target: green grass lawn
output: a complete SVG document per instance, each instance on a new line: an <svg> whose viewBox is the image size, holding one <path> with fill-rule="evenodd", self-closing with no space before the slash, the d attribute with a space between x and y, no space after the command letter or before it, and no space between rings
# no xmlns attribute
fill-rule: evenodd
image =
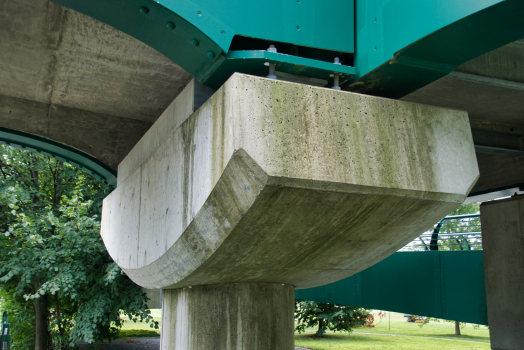
<svg viewBox="0 0 524 350"><path fill-rule="evenodd" d="M356 328L351 335L347 333L338 333L328 332L322 339L314 336L315 329L310 329L300 335L295 334L295 345L317 350L368 349L457 349L490 349L489 340L489 332L487 328L482 326L478 329L474 329L470 324L461 329L462 336L454 336L454 323L442 322L431 322L421 327L417 324L407 322L403 315L398 313L391 313L391 323L388 315L381 319L375 318L375 328Z"/></svg>
<svg viewBox="0 0 524 350"><path fill-rule="evenodd" d="M388 314L382 319L375 317L375 328L356 328L351 334L328 332L324 337L319 338L314 335L315 329L309 329L304 333L295 335L295 345L316 350L375 349L379 350L408 349L444 349L448 350L471 349L490 349L488 328L483 326L478 329L474 329L471 324L461 329L462 336L454 336L454 324L445 322L430 322L422 327L414 323L408 323L401 313L391 313L391 322ZM149 324L125 320L121 337L155 336L154 332L161 331L152 329ZM153 309L151 313L155 321L161 321L161 310Z"/></svg>
<svg viewBox="0 0 524 350"><path fill-rule="evenodd" d="M161 313L161 309L151 309L151 314L153 317L154 321L158 321L159 323L159 329L154 330L156 329L150 327L152 323L138 322L134 322L129 320L129 318L124 315L121 316L122 320L124 320L124 324L122 328L122 330L153 330L159 332L160 332Z"/></svg>
<svg viewBox="0 0 524 350"><path fill-rule="evenodd" d="M424 349L444 349L448 350L469 349L490 349L490 345L487 343L467 342L454 340L438 339L432 339L416 336L367 335L355 333L351 335L338 333L336 334L331 333L321 339L308 335L295 335L295 346L304 347L317 350L325 350L368 349L385 350Z"/></svg>
<svg viewBox="0 0 524 350"><path fill-rule="evenodd" d="M487 327L481 326L476 330L471 324L461 328L461 336L455 336L454 323L444 322L436 322L432 321L420 328L420 324L407 322L403 314L391 312L391 317L389 318L389 314L385 317L379 320L375 311L375 317L374 328L362 328L353 330L357 333L393 334L447 338L478 341L489 343L489 331ZM391 319L390 324L389 319Z"/></svg>

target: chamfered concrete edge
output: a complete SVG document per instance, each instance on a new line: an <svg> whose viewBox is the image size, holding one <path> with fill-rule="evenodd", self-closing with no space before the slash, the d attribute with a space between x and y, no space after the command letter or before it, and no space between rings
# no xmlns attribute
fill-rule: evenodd
<svg viewBox="0 0 524 350"><path fill-rule="evenodd" d="M276 178L267 175L260 167L244 150L240 149L235 152L206 202L178 240L158 259L152 263L137 269L121 269L136 283L147 288L160 288L164 289L181 288L196 284L192 282L183 283L184 278L189 276L211 257L236 227L265 186L302 188L313 190L400 197L413 198L429 201L446 202L458 207L465 199L467 195L455 194L446 194L430 192L395 189L386 189L367 186L307 180L294 182L286 178ZM225 203L223 197L228 197L229 187L235 185L239 173L244 173L243 179L237 183L244 184L247 178L247 173L256 174L250 185L255 191L248 191L249 197L241 201L230 199L227 207L231 208L222 219L212 220L216 226L206 229L203 235L207 236L205 241L216 237L220 238L212 244L215 250L205 249L201 255L193 242L202 242L200 229L209 221L210 208L218 208L217 202ZM358 273L363 269L348 272L342 272L343 278ZM233 281L223 281L222 283L237 283ZM169 270L168 274L161 273ZM166 278L167 274L172 278Z"/></svg>

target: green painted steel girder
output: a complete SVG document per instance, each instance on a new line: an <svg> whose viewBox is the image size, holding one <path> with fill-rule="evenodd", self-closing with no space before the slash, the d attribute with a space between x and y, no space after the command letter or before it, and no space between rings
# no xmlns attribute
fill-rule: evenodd
<svg viewBox="0 0 524 350"><path fill-rule="evenodd" d="M83 152L63 144L56 142L52 140L36 136L13 130L0 127L0 144L6 144L15 147L26 149L53 157L68 163L85 171L100 180L112 185L116 186L116 172L95 158Z"/></svg>
<svg viewBox="0 0 524 350"><path fill-rule="evenodd" d="M334 74L340 75L343 89L381 96L399 98L446 75L459 65L484 53L524 37L524 26L520 20L524 11L524 0L435 0L429 1L407 0L271 0L261 2L201 0L53 0L58 3L108 24L132 36L159 51L209 87L217 88L235 72L265 76L268 72L265 62L275 63L278 71L306 77L328 80ZM115 173L95 159L76 150L49 140L0 128L0 138L3 142L44 152L86 169L96 176L110 183L115 183ZM278 53L265 51L270 42L277 46ZM343 65L333 64L333 57L342 56Z"/></svg>
<svg viewBox="0 0 524 350"><path fill-rule="evenodd" d="M304 51L296 55L278 55L271 58L286 70L289 65L302 66L305 57L310 59L318 62L308 66L312 69L298 69L299 74L314 72L314 75L321 75L323 79L329 79L331 73L347 74L347 68L333 63L334 56L354 52L354 35L353 31L354 5L353 0L331 0L327 2L311 0L272 0L252 2L240 0L217 1L203 0L162 0L158 1L142 0L54 0L58 3L108 24L130 35L154 48L179 65L202 83L215 88L223 84L227 78L235 72L247 73L259 69L258 65L265 63L255 59L249 60L249 64L237 64L240 53L230 55L234 38L239 37L258 40L257 50L266 50L270 44L286 43L286 51ZM243 56L250 58L247 51ZM321 60L312 59L321 56ZM242 49L246 44L239 44Z"/></svg>
<svg viewBox="0 0 524 350"><path fill-rule="evenodd" d="M225 60L219 70L215 71L206 81L206 85L211 87L217 89L230 77L233 72L238 71L252 75L263 76L268 74L268 68L263 64L266 62L275 63L278 71L296 75L319 79L330 79L330 74L334 73L333 68L334 64L322 61L289 55L282 54L259 50L255 51L242 50L244 51L229 51ZM347 82L357 72L354 67L338 65L336 73L340 75L340 82Z"/></svg>
<svg viewBox="0 0 524 350"><path fill-rule="evenodd" d="M333 72L347 77L349 66L355 66L352 79L342 79L342 88L368 94L399 98L446 75L459 65L484 53L524 37L524 28L520 20L524 11L524 2L520 0L437 0L429 1L407 0L268 0L263 2L196 0L54 0L58 3L102 21L144 42L165 55L206 85L217 88L234 72L262 75L268 75L261 62L252 52L266 50L270 42L275 44L280 54L272 59L280 71L328 80ZM343 66L332 64L334 56L343 56Z"/></svg>
<svg viewBox="0 0 524 350"><path fill-rule="evenodd" d="M474 251L435 251L413 252L397 252L375 265L357 274L343 280L325 286L295 291L295 299L308 300L412 314L484 325L488 325L483 259L482 250Z"/></svg>
<svg viewBox="0 0 524 350"><path fill-rule="evenodd" d="M355 63L357 73L348 89L354 91L384 97L399 98L428 84L448 74L461 64L492 50L524 37L524 26L521 19L524 14L524 2L520 0L469 0L465 1L445 0L426 1L412 0L356 0L356 48Z"/></svg>

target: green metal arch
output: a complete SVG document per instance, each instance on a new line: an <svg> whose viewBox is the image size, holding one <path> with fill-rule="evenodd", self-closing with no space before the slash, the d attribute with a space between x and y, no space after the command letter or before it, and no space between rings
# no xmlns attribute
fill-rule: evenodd
<svg viewBox="0 0 524 350"><path fill-rule="evenodd" d="M409 0L269 0L262 2L250 2L243 0L216 1L208 0L54 0L59 3L110 25L146 43L178 64L205 85L217 88L234 72L262 75L268 74L263 65L267 58L257 54L267 48L267 41L274 42L277 46L296 45L317 50L303 55L277 53L272 61L284 72L325 79L334 73L341 75L341 83L346 89L373 95L399 98L446 75L459 65L469 60L524 36L524 28L521 24L524 2L520 0L435 0L431 1ZM255 38L257 48L242 48L238 51L230 50L234 35ZM348 59L340 66L318 54L318 50L333 55L347 54L354 59Z"/></svg>
<svg viewBox="0 0 524 350"><path fill-rule="evenodd" d="M79 168L83 170L102 181L112 185L116 186L116 172L95 158L83 152L63 144L44 138L13 130L0 127L0 143L33 151L54 157Z"/></svg>
<svg viewBox="0 0 524 350"><path fill-rule="evenodd" d="M301 59L314 58L307 55L301 57L279 53L275 55L277 63L283 62L284 70L289 62L303 69L291 70L290 73L328 79L333 72L340 73L347 81L355 72L353 68L332 63L336 52L352 53L354 49L353 19L354 15L354 0L331 0L327 2L311 0L273 0L261 1L230 0L225 3L221 1L197 0L161 0L157 1L145 0L54 0L59 4L94 18L115 28L145 43L160 52L187 71L203 84L213 88L218 88L235 72L253 74L261 70L267 73L262 57L254 57L249 49L232 52L230 48L233 38L237 35L257 40L283 43L332 52L330 60L311 65L304 65ZM265 43L258 50L266 50L269 44Z"/></svg>
<svg viewBox="0 0 524 350"><path fill-rule="evenodd" d="M434 1L404 0L398 1L377 0L371 1L357 0L357 28L356 61L357 73L348 89L354 91L384 97L399 98L445 76L461 64L490 51L524 37L524 26L521 19L524 14L524 2L520 0L486 0L464 1L446 0Z"/></svg>

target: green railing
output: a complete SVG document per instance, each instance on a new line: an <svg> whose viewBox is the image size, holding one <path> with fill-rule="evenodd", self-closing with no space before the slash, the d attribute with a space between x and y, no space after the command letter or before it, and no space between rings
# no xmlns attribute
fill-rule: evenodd
<svg viewBox="0 0 524 350"><path fill-rule="evenodd" d="M3 314L1 327L0 342L0 350L8 350L10 349L11 337L9 330L10 330L10 324L8 323L8 319L7 312L4 312Z"/></svg>
<svg viewBox="0 0 524 350"><path fill-rule="evenodd" d="M436 224L432 231L425 232L416 239L405 246L399 251L405 251L456 250L482 250L482 244L481 227L480 218L480 214L469 214L465 215L449 216L444 218Z"/></svg>

